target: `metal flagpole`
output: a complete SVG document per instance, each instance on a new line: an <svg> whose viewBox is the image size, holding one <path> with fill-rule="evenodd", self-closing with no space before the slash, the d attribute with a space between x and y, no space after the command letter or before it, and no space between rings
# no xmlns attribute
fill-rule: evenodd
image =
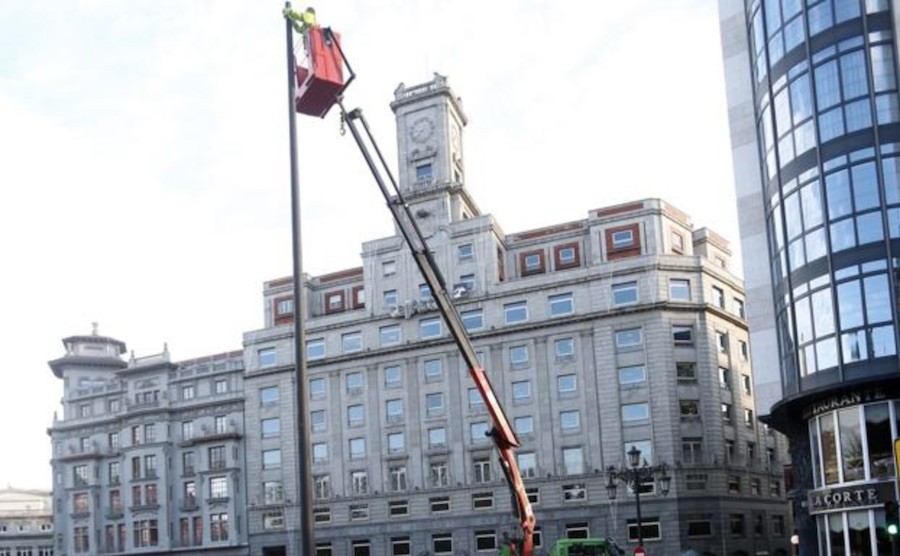
<svg viewBox="0 0 900 556"><path fill-rule="evenodd" d="M315 550L313 531L311 484L309 449L309 438L307 396L305 337L305 327L306 303L302 294L302 255L300 219L301 207L298 178L297 141L295 106L296 82L296 65L293 46L293 24L289 18L285 16L287 61L291 195L293 270L294 330L295 371L294 378L296 397L296 444L298 479L298 498L296 502L299 508L300 524L300 538L298 544L301 548L300 555L305 556L314 556ZM285 2L285 9L291 9L291 2Z"/></svg>

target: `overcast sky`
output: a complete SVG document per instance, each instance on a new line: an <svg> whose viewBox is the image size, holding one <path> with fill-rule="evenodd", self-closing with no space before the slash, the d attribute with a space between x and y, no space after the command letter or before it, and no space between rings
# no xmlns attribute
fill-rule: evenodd
<svg viewBox="0 0 900 556"><path fill-rule="evenodd" d="M61 337L89 333L95 320L102 334L121 339L138 357L159 352L166 341L176 361L241 348L242 332L262 327L262 282L291 273L284 22L279 1L114 0L6 1L0 3L0 302L4 381L0 393L0 486L50 488L50 444L46 433L63 391L45 363L63 354ZM447 75L469 118L466 134L466 184L482 211L494 214L507 233L583 218L590 209L644 197L662 197L692 216L695 227L708 226L738 243L716 6L714 0L547 1L323 0L315 5L321 23L338 31L359 78L346 95L348 108L362 106L384 150L395 160L395 128L389 105L396 85L427 82L435 71ZM349 134L341 137L336 112L324 120L298 119L305 269L314 275L360 265L360 243L392 233L391 219Z"/></svg>

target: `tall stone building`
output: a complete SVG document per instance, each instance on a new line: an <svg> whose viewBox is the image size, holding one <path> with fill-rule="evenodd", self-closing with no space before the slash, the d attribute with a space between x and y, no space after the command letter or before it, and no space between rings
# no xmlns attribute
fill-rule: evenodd
<svg viewBox="0 0 900 556"><path fill-rule="evenodd" d="M789 436L793 466L792 499L799 529L801 554L884 554L892 552L885 528L884 502L898 499L892 443L900 434L900 369L897 357L897 256L900 252L900 108L897 79L898 2L889 0L719 0L734 166L749 306L749 318L760 408L773 426Z"/></svg>
<svg viewBox="0 0 900 556"><path fill-rule="evenodd" d="M7 487L0 489L0 556L53 556L53 528L52 497L50 492Z"/></svg>
<svg viewBox="0 0 900 556"><path fill-rule="evenodd" d="M588 211L584 219L507 235L493 217L479 209L466 186L463 133L467 120L460 102L441 75L430 82L395 90L399 185L456 297L459 311L512 423L524 443L517 456L539 520L539 555L561 537L608 536L634 548L638 535L633 494L622 489L614 502L606 495L607 467L623 465L626 451L635 445L650 464L668 463L673 480L669 496L646 484L642 494L643 535L651 553L676 555L689 548L715 554L753 553L786 554L789 548L779 446L775 435L757 423L742 284L732 273L728 242L708 229L695 229L688 216L661 200L649 199ZM470 554L497 549L505 536L518 533L508 494L488 437L489 419L402 238L396 235L363 243L361 267L304 279L306 306L314 512L318 555ZM294 308L290 278L268 281L264 288L264 328L244 335L248 527L251 554L293 554L297 506L292 327Z"/></svg>
<svg viewBox="0 0 900 556"><path fill-rule="evenodd" d="M57 555L126 553L167 554L178 551L189 553L246 554L247 540L244 485L243 353L228 353L173 364L167 350L152 356L124 360L125 343L97 334L96 326L92 335L64 338L65 354L49 364L64 385L63 416L55 419L49 431L53 445L53 489Z"/></svg>

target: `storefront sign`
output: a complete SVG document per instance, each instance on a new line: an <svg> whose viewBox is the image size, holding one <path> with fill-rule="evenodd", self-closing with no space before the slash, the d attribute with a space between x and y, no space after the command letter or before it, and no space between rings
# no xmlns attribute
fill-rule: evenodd
<svg viewBox="0 0 900 556"><path fill-rule="evenodd" d="M845 407L882 400L886 398L884 392L880 389L873 390L863 390L852 392L847 392L823 399L810 405L805 408L803 415L805 419L811 418L827 412L837 410Z"/></svg>
<svg viewBox="0 0 900 556"><path fill-rule="evenodd" d="M811 514L821 513L830 511L882 505L885 501L894 499L893 482L881 482L849 487L808 491L808 501Z"/></svg>

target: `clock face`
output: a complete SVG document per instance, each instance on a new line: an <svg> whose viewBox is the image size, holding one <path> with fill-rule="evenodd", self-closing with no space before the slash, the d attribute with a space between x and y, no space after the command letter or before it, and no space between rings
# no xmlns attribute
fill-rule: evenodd
<svg viewBox="0 0 900 556"><path fill-rule="evenodd" d="M410 135L413 141L421 143L429 139L433 134L435 125L429 118L423 117L413 121L410 131Z"/></svg>

